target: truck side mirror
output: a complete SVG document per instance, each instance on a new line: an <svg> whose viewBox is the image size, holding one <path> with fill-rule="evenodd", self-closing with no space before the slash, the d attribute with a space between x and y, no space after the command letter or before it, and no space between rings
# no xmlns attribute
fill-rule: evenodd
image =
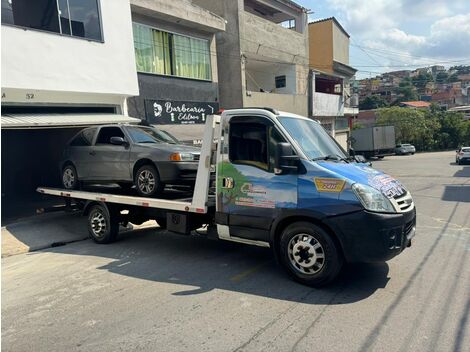
<svg viewBox="0 0 470 352"><path fill-rule="evenodd" d="M282 174L292 170L297 172L298 168L297 164L299 160L300 160L298 156L294 154L292 147L289 143L282 142L276 145L275 157L274 174Z"/></svg>

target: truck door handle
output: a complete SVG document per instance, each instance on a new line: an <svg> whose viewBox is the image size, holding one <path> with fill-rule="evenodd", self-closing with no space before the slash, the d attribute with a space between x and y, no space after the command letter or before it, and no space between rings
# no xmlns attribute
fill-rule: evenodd
<svg viewBox="0 0 470 352"><path fill-rule="evenodd" d="M234 186L234 182L232 177L224 177L222 180L222 188L232 189Z"/></svg>
<svg viewBox="0 0 470 352"><path fill-rule="evenodd" d="M96 152L95 151L91 151L90 150L89 155L95 156L96 154Z"/></svg>

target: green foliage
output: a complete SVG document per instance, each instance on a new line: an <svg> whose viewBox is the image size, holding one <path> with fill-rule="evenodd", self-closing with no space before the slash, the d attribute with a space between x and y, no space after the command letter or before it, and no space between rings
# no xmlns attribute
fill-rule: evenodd
<svg viewBox="0 0 470 352"><path fill-rule="evenodd" d="M403 79L400 83L398 88L398 92L401 96L398 100L399 102L406 101L414 101L418 99L418 95L417 94L416 89L413 84L411 79L407 77Z"/></svg>
<svg viewBox="0 0 470 352"><path fill-rule="evenodd" d="M457 71L457 74L470 74L470 65L459 65L455 66L449 68L450 71L454 70Z"/></svg>
<svg viewBox="0 0 470 352"><path fill-rule="evenodd" d="M452 74L450 77L449 75L448 82L450 83L457 82L459 80L458 77L458 73L456 73Z"/></svg>
<svg viewBox="0 0 470 352"><path fill-rule="evenodd" d="M375 109L388 106L388 105L385 99L378 95L374 95L370 96L367 96L364 100L360 102L359 107L360 110L366 110Z"/></svg>
<svg viewBox="0 0 470 352"><path fill-rule="evenodd" d="M361 129L365 127L364 125L359 123L355 123L354 125L353 123L352 130L354 130Z"/></svg>
<svg viewBox="0 0 470 352"><path fill-rule="evenodd" d="M396 107L379 109L377 113L378 117L377 123L380 125L391 125L395 126L396 138L396 143L410 143L416 146L417 150L436 150L456 148L460 145L470 142L470 121L464 121L463 114L459 113L440 110L438 106L431 106L430 110L422 110Z"/></svg>
<svg viewBox="0 0 470 352"><path fill-rule="evenodd" d="M419 75L412 78L412 82L413 86L417 88L420 91L424 90L425 87L428 82L433 82L433 76L429 73L425 74L419 74Z"/></svg>
<svg viewBox="0 0 470 352"><path fill-rule="evenodd" d="M436 79L436 83L448 83L449 78L449 74L447 72L443 71L442 71L438 73L437 72Z"/></svg>

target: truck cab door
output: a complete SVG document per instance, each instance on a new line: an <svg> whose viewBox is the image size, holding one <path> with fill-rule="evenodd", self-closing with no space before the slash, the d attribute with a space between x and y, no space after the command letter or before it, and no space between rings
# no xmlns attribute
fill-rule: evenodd
<svg viewBox="0 0 470 352"><path fill-rule="evenodd" d="M222 129L222 134L217 174L217 223L224 225L224 231L219 231L219 236L227 239L234 238L256 241L268 242L270 229L275 218L281 214L284 209L297 207L297 173L293 171L277 174L278 170L274 167L277 144L288 140L270 119L264 116L235 116L224 122Z"/></svg>

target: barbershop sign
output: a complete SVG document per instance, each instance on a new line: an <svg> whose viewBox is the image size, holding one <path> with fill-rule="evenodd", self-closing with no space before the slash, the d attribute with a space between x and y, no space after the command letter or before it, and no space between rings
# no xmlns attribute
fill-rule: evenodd
<svg viewBox="0 0 470 352"><path fill-rule="evenodd" d="M215 114L219 109L219 104L212 102L194 102L184 101L162 100L145 100L146 116L148 122L154 124L205 124L207 115Z"/></svg>

